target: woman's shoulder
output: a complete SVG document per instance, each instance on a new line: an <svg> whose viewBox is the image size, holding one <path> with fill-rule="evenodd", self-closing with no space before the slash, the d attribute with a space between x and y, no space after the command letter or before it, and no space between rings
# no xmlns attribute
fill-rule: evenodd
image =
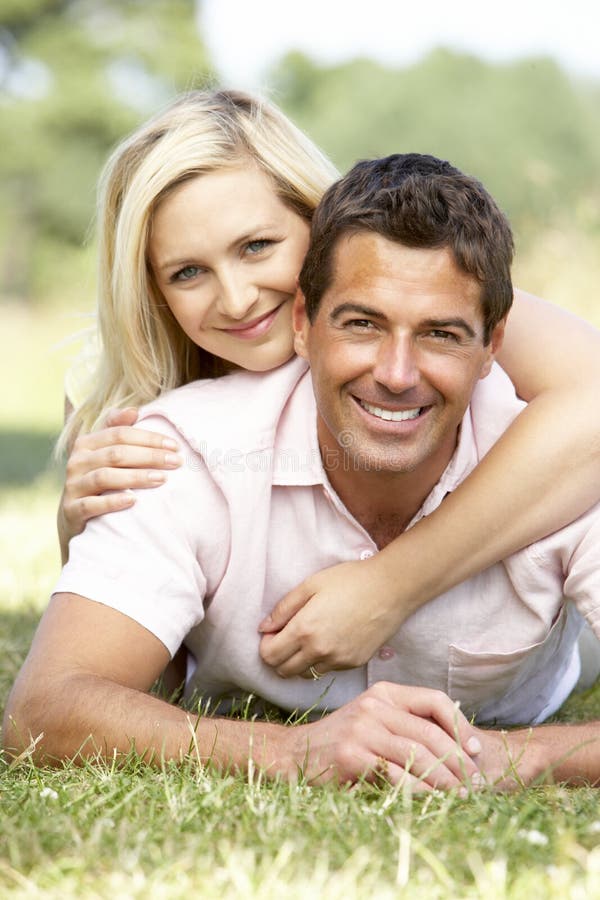
<svg viewBox="0 0 600 900"><path fill-rule="evenodd" d="M268 442L291 395L308 369L305 361L296 357L281 366L266 373L238 371L220 378L198 380L166 393L141 409L138 421L157 415L168 419L194 449L218 442L225 446L252 447Z"/></svg>

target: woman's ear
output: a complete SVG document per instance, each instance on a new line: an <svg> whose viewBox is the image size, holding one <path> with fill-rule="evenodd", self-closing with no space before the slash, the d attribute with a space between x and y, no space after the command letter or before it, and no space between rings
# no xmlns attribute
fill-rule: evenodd
<svg viewBox="0 0 600 900"><path fill-rule="evenodd" d="M308 330L310 325L306 311L305 299L303 293L298 286L296 293L293 306L293 313L292 317L294 336L294 348L297 355L307 359L307 347Z"/></svg>

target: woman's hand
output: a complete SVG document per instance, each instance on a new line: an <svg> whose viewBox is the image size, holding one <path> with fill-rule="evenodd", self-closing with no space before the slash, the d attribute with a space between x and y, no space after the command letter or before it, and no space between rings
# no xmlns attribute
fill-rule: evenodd
<svg viewBox="0 0 600 900"><path fill-rule="evenodd" d="M311 666L320 674L335 669L347 669L365 664L412 612L413 608L399 602L397 581L381 553L369 559L346 562L320 571L306 579L279 602L268 617L259 626L263 635L260 645L261 658L284 678L299 675L312 677Z"/></svg>
<svg viewBox="0 0 600 900"><path fill-rule="evenodd" d="M177 454L177 444L172 440L154 432L133 428L139 411L134 407L121 410L110 410L107 416L107 427L97 432L79 436L75 441L67 463L65 485L59 507L57 519L63 564L68 558L68 544L71 537L81 532L89 519L107 512L122 510L134 504L135 498L130 490L158 486L166 480L165 470L178 468L182 460Z"/></svg>

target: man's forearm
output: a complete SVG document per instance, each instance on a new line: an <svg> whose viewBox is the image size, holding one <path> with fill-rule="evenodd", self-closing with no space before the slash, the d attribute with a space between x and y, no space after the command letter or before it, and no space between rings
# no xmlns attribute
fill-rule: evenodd
<svg viewBox="0 0 600 900"><path fill-rule="evenodd" d="M59 760L88 758L100 755L105 758L129 752L133 748L148 762L192 758L221 770L247 771L250 758L259 768L285 775L294 770L288 751L287 728L275 724L259 722L247 722L193 715L152 695L116 684L98 676L81 673L60 677L53 681L49 690L31 692L17 682L6 708L3 733L4 748L15 757L32 746L32 756L37 763L52 763Z"/></svg>
<svg viewBox="0 0 600 900"><path fill-rule="evenodd" d="M503 732L482 730L480 734L483 751L477 760L489 783L505 788L531 784L535 782L562 782L572 785L587 783L594 785L600 783L600 722L549 725Z"/></svg>
<svg viewBox="0 0 600 900"><path fill-rule="evenodd" d="M460 787L478 772L469 754L480 751L480 743L470 746L476 732L448 697L439 692L381 682L321 720L296 727L200 716L196 717L153 696L96 675L72 672L48 676L44 685L21 676L10 696L5 717L4 745L13 757L30 750L36 763L124 754L133 748L148 762L193 759L222 771L246 772L251 762L268 776L292 780L302 776L312 783L323 783L332 779L347 783L384 776L396 784L406 778L416 787Z"/></svg>

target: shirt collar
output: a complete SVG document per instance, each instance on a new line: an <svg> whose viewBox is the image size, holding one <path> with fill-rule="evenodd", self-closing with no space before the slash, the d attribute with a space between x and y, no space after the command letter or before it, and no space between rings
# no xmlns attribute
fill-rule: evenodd
<svg viewBox="0 0 600 900"><path fill-rule="evenodd" d="M322 485L333 493L323 466L318 442L316 406L309 369L303 376L282 414L277 430L274 447L274 465L273 484L288 486ZM437 508L448 493L454 490L468 475L478 463L478 458L469 406L461 423L456 449L447 467L409 524L409 528Z"/></svg>
<svg viewBox="0 0 600 900"><path fill-rule="evenodd" d="M296 486L326 484L327 480L322 463L317 434L317 414L310 370L306 370L282 412L276 431L274 443L273 485Z"/></svg>
<svg viewBox="0 0 600 900"><path fill-rule="evenodd" d="M478 463L478 458L471 416L471 410L469 406L460 425L456 449L448 465L435 485L407 527L410 528L422 518L433 512L442 502L448 493L452 492L470 473Z"/></svg>

